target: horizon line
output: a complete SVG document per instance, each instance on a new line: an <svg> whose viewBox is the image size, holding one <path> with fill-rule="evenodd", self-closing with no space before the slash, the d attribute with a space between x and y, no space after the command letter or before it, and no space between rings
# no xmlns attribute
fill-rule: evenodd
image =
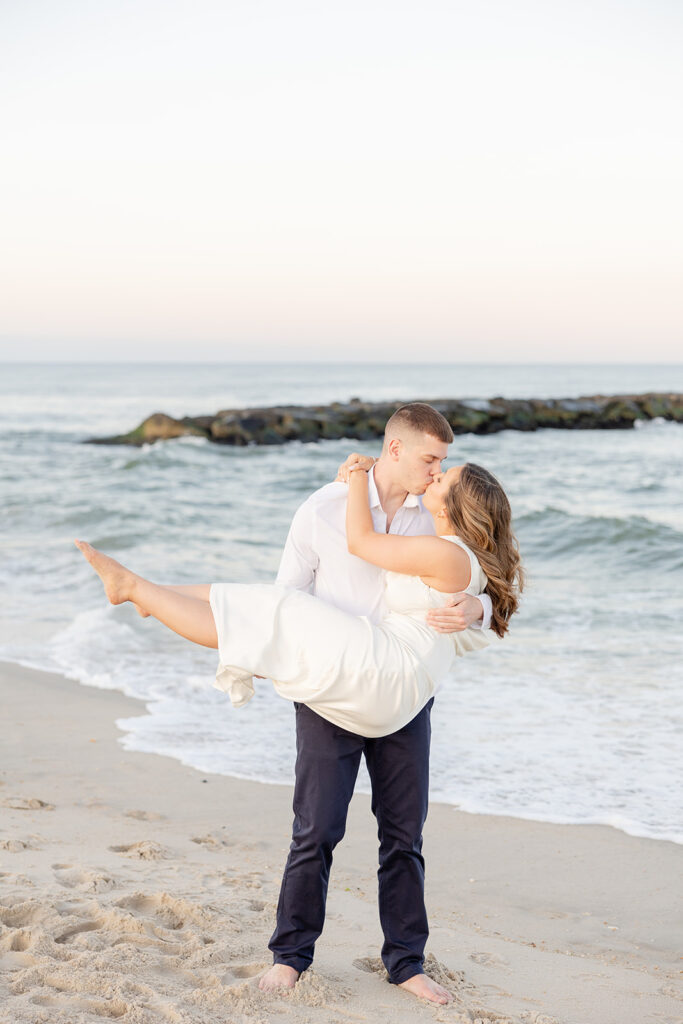
<svg viewBox="0 0 683 1024"><path fill-rule="evenodd" d="M345 366L357 364L372 366L509 366L546 366L550 367L573 366L683 366L683 359L661 360L612 360L608 359L584 360L542 360L531 359L509 360L505 359L449 360L427 359L422 360L389 358L377 359L350 358L346 359L316 358L306 359L300 358L284 359L280 358L222 359L44 359L16 359L0 357L0 365L30 366L37 365L47 366L54 365L132 365L136 366L179 365L209 366L224 365L307 365Z"/></svg>

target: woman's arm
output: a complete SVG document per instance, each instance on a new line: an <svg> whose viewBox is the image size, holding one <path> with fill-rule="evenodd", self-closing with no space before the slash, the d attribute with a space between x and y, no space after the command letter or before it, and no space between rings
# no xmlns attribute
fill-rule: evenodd
<svg viewBox="0 0 683 1024"><path fill-rule="evenodd" d="M428 535L409 537L375 532L369 505L367 473L361 470L353 470L350 475L346 517L347 544L349 552L379 567L401 573L420 576L426 584L444 591L462 590L469 585L471 574L469 558L462 548L437 537Z"/></svg>

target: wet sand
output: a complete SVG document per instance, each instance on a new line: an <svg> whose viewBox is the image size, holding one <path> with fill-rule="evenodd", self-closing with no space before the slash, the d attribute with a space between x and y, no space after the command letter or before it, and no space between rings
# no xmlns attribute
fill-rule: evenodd
<svg viewBox="0 0 683 1024"><path fill-rule="evenodd" d="M672 843L631 837L606 826L555 825L461 812L433 803L425 831L426 893L431 926L427 968L455 997L445 1008L424 1003L388 983L378 958L381 938L376 906L376 832L367 795L353 797L346 837L335 853L325 930L317 946L315 963L289 995L260 993L257 978L270 964L268 945L291 828L291 787L263 785L195 771L163 756L123 751L115 720L145 713L144 704L114 692L88 688L58 676L0 664L3 729L0 781L0 1021L14 1024L102 1022L202 1024L284 1022L343 1022L495 1021L501 1024L679 1024L683 1021L681 896L682 848Z"/></svg>

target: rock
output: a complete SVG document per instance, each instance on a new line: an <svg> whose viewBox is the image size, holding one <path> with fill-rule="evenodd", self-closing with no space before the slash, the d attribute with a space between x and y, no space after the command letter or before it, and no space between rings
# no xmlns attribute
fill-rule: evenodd
<svg viewBox="0 0 683 1024"><path fill-rule="evenodd" d="M111 438L91 439L86 443L105 444L126 444L138 446L148 443L153 443L159 440L166 440L188 435L207 437L208 430L197 421L187 418L177 420L163 413L155 413L146 419L135 429L127 434Z"/></svg>
<svg viewBox="0 0 683 1024"><path fill-rule="evenodd" d="M92 439L87 443L140 445L187 435L204 437L215 443L239 446L252 444L278 445L295 440L306 442L328 439L370 440L382 437L385 423L402 403L397 401L373 403L354 398L346 403L336 402L326 406L278 406L253 409L223 410L213 415L175 419L162 413L154 413L128 434L108 438ZM503 430L534 431L538 429L631 429L637 421L658 418L683 423L683 394L648 394L641 395L607 396L602 395L562 399L507 399L496 397L489 400L465 400L439 399L429 402L446 417L455 434L490 434Z"/></svg>
<svg viewBox="0 0 683 1024"><path fill-rule="evenodd" d="M612 428L631 428L636 420L646 418L643 412L636 402L632 400L618 398L607 403L602 414L602 426Z"/></svg>

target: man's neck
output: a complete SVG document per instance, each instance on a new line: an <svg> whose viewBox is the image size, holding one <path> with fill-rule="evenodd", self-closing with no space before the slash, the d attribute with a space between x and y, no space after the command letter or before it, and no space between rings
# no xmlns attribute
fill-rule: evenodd
<svg viewBox="0 0 683 1024"><path fill-rule="evenodd" d="M373 471L380 504L387 517L387 531L396 512L403 504L408 493L403 486L392 479L391 465L381 456L375 464Z"/></svg>

